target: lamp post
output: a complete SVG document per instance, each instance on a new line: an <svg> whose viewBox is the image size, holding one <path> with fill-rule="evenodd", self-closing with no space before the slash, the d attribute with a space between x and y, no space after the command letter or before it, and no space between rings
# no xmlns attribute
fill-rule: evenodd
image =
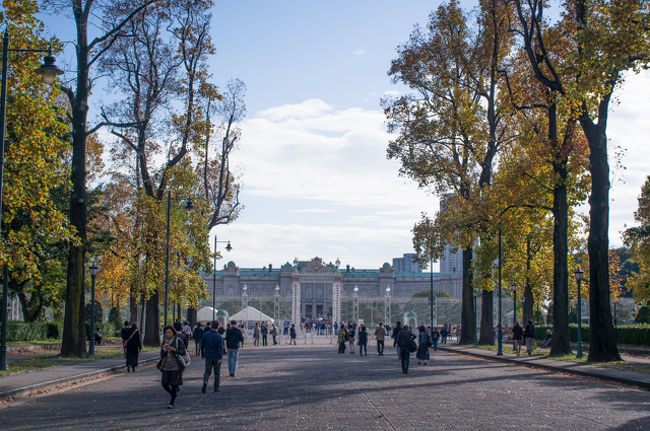
<svg viewBox="0 0 650 431"><path fill-rule="evenodd" d="M51 53L51 49L46 50L30 49L11 49L8 31L6 29L3 35L2 58L2 70L0 90L0 228L2 224L2 206L4 178L5 133L6 119L6 99L8 75L9 56L9 52L29 52L48 53L44 57L43 64L34 71L41 76L42 82L49 85L53 84L57 76L64 73L55 64L55 60ZM7 320L8 282L8 267L6 263L3 269L3 288L1 310L2 333L0 344L0 370L8 370L8 366L6 358Z"/></svg>
<svg viewBox="0 0 650 431"><path fill-rule="evenodd" d="M277 316L279 312L279 307L280 289L279 285L276 284L274 291L274 320L277 324Z"/></svg>
<svg viewBox="0 0 650 431"><path fill-rule="evenodd" d="M390 286L387 286L385 290L384 311L385 319L384 324L386 324L390 322L390 313L391 315L390 308L390 294L391 290Z"/></svg>
<svg viewBox="0 0 650 431"><path fill-rule="evenodd" d="M96 262L92 262L90 266L91 284L91 308L90 331L90 335L88 355L93 357L95 354L95 281L99 268Z"/></svg>
<svg viewBox="0 0 650 431"><path fill-rule="evenodd" d="M241 293L242 299L242 309L246 309L248 305L248 296L247 292L248 288L246 284L242 287L242 295ZM248 323L247 318L247 314L248 312L246 311L245 317L246 323L246 327Z"/></svg>
<svg viewBox="0 0 650 431"><path fill-rule="evenodd" d="M514 282L511 286L511 290L513 295L513 326L515 325L514 324L517 320L517 286Z"/></svg>
<svg viewBox="0 0 650 431"><path fill-rule="evenodd" d="M498 235L498 347L497 356L503 356L503 341L502 318L502 237L501 228L499 228Z"/></svg>
<svg viewBox="0 0 650 431"><path fill-rule="evenodd" d="M577 284L577 301L578 299L577 308L577 318L578 322L577 333L577 353L576 357L579 359L583 357L583 349L581 337L581 331L582 315L581 311L582 307L581 298L581 283L584 273L579 266L575 271L575 276Z"/></svg>
<svg viewBox="0 0 650 431"><path fill-rule="evenodd" d="M225 246L226 251L231 252L232 248L230 241L217 241L217 236L215 233L214 246L214 251L213 274L213 279L212 300L212 304L213 316L212 320L214 321L216 320L216 316L215 301L216 293L217 259L217 248L219 242L223 242L227 243L226 248Z"/></svg>
<svg viewBox="0 0 650 431"><path fill-rule="evenodd" d="M473 316L474 338L474 345L477 346L479 337L478 334L478 321L477 317L478 311L478 297L479 293L475 290L474 292L473 299L474 304L473 302L474 311Z"/></svg>
<svg viewBox="0 0 650 431"><path fill-rule="evenodd" d="M166 249L165 272L165 280L164 303L164 326L167 326L168 318L168 298L169 276L169 265L170 243L170 229L171 207L171 188L168 188L167 201L167 210L166 221L167 225L166 236ZM190 210L194 207L190 199L188 198L186 202L185 210Z"/></svg>
<svg viewBox="0 0 650 431"><path fill-rule="evenodd" d="M359 316L359 311L358 306L359 308L358 286L354 285L356 286L353 289L353 322L356 324L358 322Z"/></svg>
<svg viewBox="0 0 650 431"><path fill-rule="evenodd" d="M435 292L434 294L433 273L433 258L431 258L430 261L430 314L431 326L433 329L434 323L434 298Z"/></svg>

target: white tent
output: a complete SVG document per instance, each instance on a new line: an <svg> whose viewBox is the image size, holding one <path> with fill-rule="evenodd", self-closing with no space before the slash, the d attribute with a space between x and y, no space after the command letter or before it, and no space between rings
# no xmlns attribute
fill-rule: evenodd
<svg viewBox="0 0 650 431"><path fill-rule="evenodd" d="M231 316L229 318L230 321L234 321L259 322L274 322L274 319L262 312L251 306L247 306L247 307Z"/></svg>
<svg viewBox="0 0 650 431"><path fill-rule="evenodd" d="M209 306L205 306L198 310L197 316L197 320L203 322L208 321L212 321L214 315L215 319L219 310L213 308ZM213 311L214 310L214 314Z"/></svg>

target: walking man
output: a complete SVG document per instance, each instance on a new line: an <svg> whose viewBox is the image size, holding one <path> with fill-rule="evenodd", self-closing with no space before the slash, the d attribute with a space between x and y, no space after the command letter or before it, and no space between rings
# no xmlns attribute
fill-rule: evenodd
<svg viewBox="0 0 650 431"><path fill-rule="evenodd" d="M399 351L401 364L403 373L407 375L409 366L411 349L410 346L411 342L417 337L410 331L408 326L404 325L401 329L396 338L397 344Z"/></svg>
<svg viewBox="0 0 650 431"><path fill-rule="evenodd" d="M199 356L200 350L200 344L202 336L204 332L204 330L200 322L199 321L196 325L195 329L194 329L192 338L194 339L195 343L195 355Z"/></svg>
<svg viewBox="0 0 650 431"><path fill-rule="evenodd" d="M226 342L228 362L229 373L230 377L235 377L237 369L238 357L238 350L241 342L243 346L243 336L240 330L237 326L237 322L233 320L230 327L226 332Z"/></svg>
<svg viewBox="0 0 650 431"><path fill-rule="evenodd" d="M210 331L206 331L201 338L201 356L205 361L205 369L203 378L202 393L205 393L212 369L214 371L214 392L220 391L219 385L220 383L220 371L224 349L223 338L218 332L218 321L212 322Z"/></svg>
<svg viewBox="0 0 650 431"><path fill-rule="evenodd" d="M290 344L296 345L296 339L297 335L296 333L295 324L292 324L289 333L290 331L290 343L288 344L292 345Z"/></svg>
<svg viewBox="0 0 650 431"><path fill-rule="evenodd" d="M262 342L262 346L267 346L268 344L268 328L266 322L262 322L261 327Z"/></svg>
<svg viewBox="0 0 650 431"><path fill-rule="evenodd" d="M374 332L376 339L378 356L383 356L384 346L386 331L382 323L380 322Z"/></svg>

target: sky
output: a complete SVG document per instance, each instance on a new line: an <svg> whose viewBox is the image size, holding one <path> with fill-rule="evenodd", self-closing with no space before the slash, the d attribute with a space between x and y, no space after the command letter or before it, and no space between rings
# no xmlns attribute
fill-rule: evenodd
<svg viewBox="0 0 650 431"><path fill-rule="evenodd" d="M423 211L434 213L438 208L438 198L398 175L399 163L385 159L389 139L379 101L383 96L404 93L405 87L391 83L387 71L399 45L407 41L414 25L426 23L429 13L441 2L416 0L400 2L379 0L339 1L308 1L216 0L211 36L218 52L209 64L215 83L224 86L230 78L239 78L246 83L247 116L241 125L243 133L239 146L231 156L234 172L243 187L240 198L244 208L238 220L233 224L216 228L218 240L230 240L234 250L224 255L220 265L232 260L242 267L278 266L297 257L304 260L319 256L328 262L337 260L357 268L378 268L393 258L412 251L411 230ZM650 72L630 77L617 95L617 104L612 107L608 131L612 151L618 147L624 150L620 163L627 169L618 169L612 161L610 239L612 246L621 245L620 231L632 224L641 185L648 173L650 123L645 115L650 109ZM47 28L61 38L70 37L70 24L61 19ZM100 89L93 96L95 101L103 97ZM471 8L475 2L465 0L462 4Z"/></svg>

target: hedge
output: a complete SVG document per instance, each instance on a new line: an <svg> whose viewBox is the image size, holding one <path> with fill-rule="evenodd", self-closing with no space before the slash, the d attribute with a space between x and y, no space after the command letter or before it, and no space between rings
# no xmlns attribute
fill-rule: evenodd
<svg viewBox="0 0 650 431"><path fill-rule="evenodd" d="M50 339L60 339L62 335L62 322L31 322L9 321L7 327L7 342L30 341L40 341Z"/></svg>
<svg viewBox="0 0 650 431"><path fill-rule="evenodd" d="M636 324L634 325L619 325L615 327L617 344L629 345L650 346L650 324ZM537 340L542 340L546 337L546 332L549 328L552 332L552 326L543 325L536 327ZM569 334L571 342L577 342L577 324L571 324L569 327ZM588 343L589 341L589 325L587 324L582 325L581 337L583 342Z"/></svg>

